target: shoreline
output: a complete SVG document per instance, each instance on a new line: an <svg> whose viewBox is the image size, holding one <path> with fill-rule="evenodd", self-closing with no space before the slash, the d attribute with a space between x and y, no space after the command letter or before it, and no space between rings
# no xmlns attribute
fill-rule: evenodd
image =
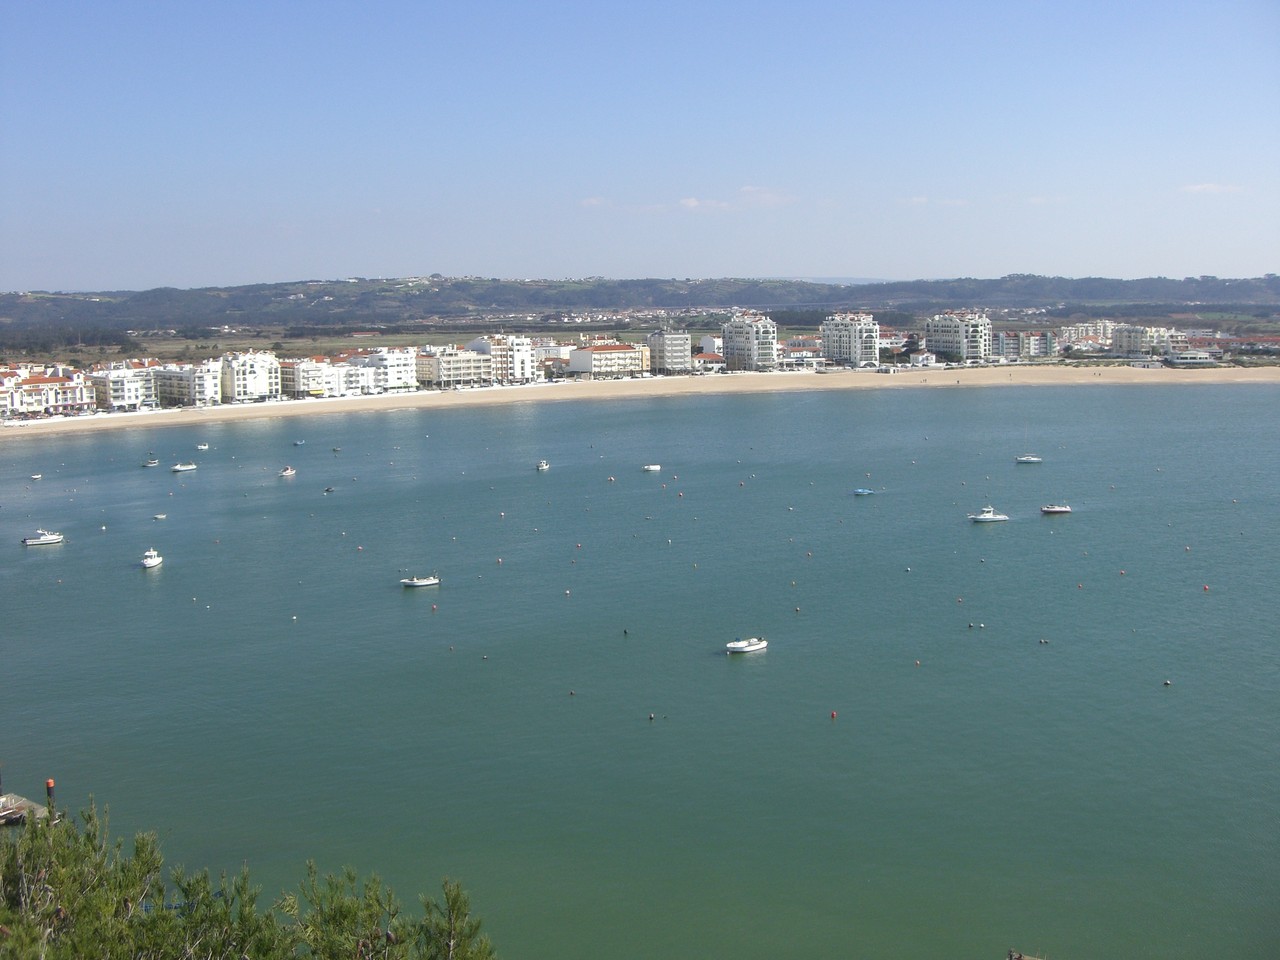
<svg viewBox="0 0 1280 960"><path fill-rule="evenodd" d="M964 369L917 369L886 375L869 371L739 373L589 381L562 381L523 385L301 400L294 400L122 413L104 413L57 419L6 421L0 427L0 439L128 428L182 426L238 420L416 409L443 409L531 402L584 401L732 394L789 393L816 390L1007 387L1026 386L1280 384L1280 367L1179 369L1168 368L1150 369L1122 366L1098 367L1066 367L1054 365L1010 365Z"/></svg>

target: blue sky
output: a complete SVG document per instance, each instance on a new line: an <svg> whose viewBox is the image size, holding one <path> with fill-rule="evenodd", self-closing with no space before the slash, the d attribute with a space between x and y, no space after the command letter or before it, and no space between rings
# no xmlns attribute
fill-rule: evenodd
<svg viewBox="0 0 1280 960"><path fill-rule="evenodd" d="M457 2L0 0L0 289L102 290L437 273L502 277L848 277L902 279L1035 273L1071 276L1255 276L1280 270L1280 4L1273 0L1199 2L828 2L824 0Z"/></svg>

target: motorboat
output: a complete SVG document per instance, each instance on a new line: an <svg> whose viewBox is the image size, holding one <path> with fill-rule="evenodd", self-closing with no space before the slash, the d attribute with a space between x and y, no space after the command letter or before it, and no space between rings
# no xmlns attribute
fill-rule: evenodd
<svg viewBox="0 0 1280 960"><path fill-rule="evenodd" d="M413 576L401 579L401 583L404 587L409 588L432 586L439 585L441 581L438 576L433 574L429 576Z"/></svg>
<svg viewBox="0 0 1280 960"><path fill-rule="evenodd" d="M25 537L22 541L25 546L32 546L61 544L64 540L64 536L59 532L48 531L43 529L37 529L35 536Z"/></svg>
<svg viewBox="0 0 1280 960"><path fill-rule="evenodd" d="M762 637L752 637L744 639L739 638L726 644L726 651L730 654L736 654L753 652L765 649L767 646L767 641Z"/></svg>
<svg viewBox="0 0 1280 960"><path fill-rule="evenodd" d="M163 558L155 548L151 548L144 552L141 562L141 566L146 569L151 569L157 567L163 563Z"/></svg>
<svg viewBox="0 0 1280 960"><path fill-rule="evenodd" d="M1041 456L1033 454L1026 454L1015 457L1015 463L1020 464L1035 464L1042 463L1043 459Z"/></svg>
<svg viewBox="0 0 1280 960"><path fill-rule="evenodd" d="M1073 511L1069 505L1063 504L1048 504L1041 506L1040 510L1042 514L1050 515L1057 514L1069 514Z"/></svg>
<svg viewBox="0 0 1280 960"><path fill-rule="evenodd" d="M278 475L283 478L291 477L296 475L296 469L289 465L287 465L282 469L280 470Z"/></svg>
<svg viewBox="0 0 1280 960"><path fill-rule="evenodd" d="M972 522L979 523L1005 521L1009 520L1008 515L996 512L993 506L989 505L982 509L978 514L969 514L969 518Z"/></svg>
<svg viewBox="0 0 1280 960"><path fill-rule="evenodd" d="M548 461L544 459L545 460L539 460L536 465L536 470L540 471L544 471L549 470L550 465Z"/></svg>
<svg viewBox="0 0 1280 960"><path fill-rule="evenodd" d="M209 448L209 444L205 442L196 444L196 450L201 451L207 451Z"/></svg>
<svg viewBox="0 0 1280 960"><path fill-rule="evenodd" d="M177 473L193 471L197 469L197 464L190 461L175 463L171 468L171 472Z"/></svg>
<svg viewBox="0 0 1280 960"><path fill-rule="evenodd" d="M875 491L869 488L857 488L852 492L856 496L863 496L874 495Z"/></svg>
<svg viewBox="0 0 1280 960"><path fill-rule="evenodd" d="M659 472L661 469L661 464L647 464L642 467L643 472Z"/></svg>

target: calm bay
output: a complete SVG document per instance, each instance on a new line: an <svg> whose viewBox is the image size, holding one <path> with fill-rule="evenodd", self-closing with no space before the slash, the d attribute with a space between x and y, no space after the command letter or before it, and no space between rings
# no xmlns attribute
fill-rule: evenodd
<svg viewBox="0 0 1280 960"><path fill-rule="evenodd" d="M1280 948L1280 659L1275 636L1280 617L1280 433L1273 425L1280 389L1263 385L869 390L551 403L258 420L0 440L0 575L4 789L37 798L52 775L62 807L108 806L114 836L156 829L170 862L234 872L245 862L268 900L301 878L305 861L378 873L408 902L447 876L460 880L505 958L1003 957L1010 947L1053 957L1274 957ZM767 652L728 657L725 641L762 633ZM23 548L37 526L62 531L65 544ZM966 517L990 502L1010 522L973 525ZM442 585L406 591L400 577L435 571ZM166 558L155 571L138 567L152 545ZM1048 502L1069 502L1071 515L1041 516ZM199 470L175 475L168 465L191 458Z"/></svg>

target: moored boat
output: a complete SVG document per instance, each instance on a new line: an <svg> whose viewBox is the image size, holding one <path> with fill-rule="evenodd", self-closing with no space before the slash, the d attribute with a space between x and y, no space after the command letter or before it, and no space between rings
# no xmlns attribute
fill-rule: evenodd
<svg viewBox="0 0 1280 960"><path fill-rule="evenodd" d="M163 558L155 548L151 548L144 552L141 562L141 566L145 569L151 569L157 567L163 562Z"/></svg>
<svg viewBox="0 0 1280 960"><path fill-rule="evenodd" d="M739 638L726 644L726 649L727 653L732 654L747 653L762 650L767 647L767 641L762 637L752 637L750 638Z"/></svg>
<svg viewBox="0 0 1280 960"><path fill-rule="evenodd" d="M63 535L59 532L48 531L43 529L37 529L35 536L25 537L22 541L24 545L30 546L61 544L64 540Z"/></svg>
<svg viewBox="0 0 1280 960"><path fill-rule="evenodd" d="M998 513L993 506L989 505L976 514L969 514L968 517L971 521L977 523L1006 521L1010 518L1002 513Z"/></svg>
<svg viewBox="0 0 1280 960"><path fill-rule="evenodd" d="M413 576L401 579L401 584L407 588L434 586L440 584L440 579L437 575L433 574L425 577L419 576Z"/></svg>

